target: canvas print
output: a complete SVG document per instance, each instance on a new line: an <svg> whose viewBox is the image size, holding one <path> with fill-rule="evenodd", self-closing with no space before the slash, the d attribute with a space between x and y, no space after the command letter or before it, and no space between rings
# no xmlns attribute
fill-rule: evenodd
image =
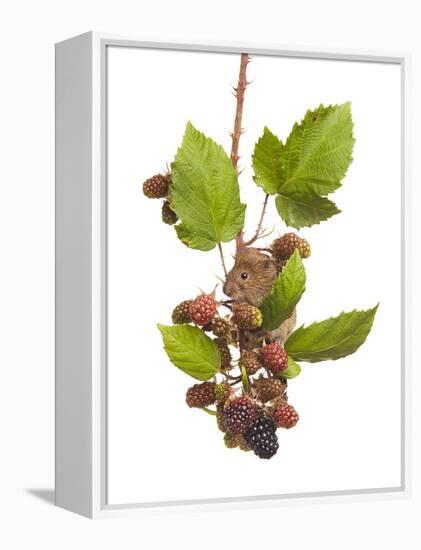
<svg viewBox="0 0 421 550"><path fill-rule="evenodd" d="M218 248L222 274L197 296L194 290L172 310L172 324L158 324L169 361L188 376L199 381L187 389L185 400L188 407L197 408L215 417L215 445L222 432L224 446L252 452L261 459L270 459L276 455L283 430L295 427L299 421L299 413L293 405L293 380L298 376L305 376L301 364L338 360L356 352L365 341L373 325L378 303L363 310L340 311L327 318L297 326L297 309L307 286L305 262L311 255L311 231L308 240L299 231L321 223L329 224L333 232L336 217L341 213L331 197L342 186L353 157L354 138L351 103L310 106L292 128L288 136L279 137L268 127L262 128L250 159L240 157L243 111L248 108L247 99L249 54L239 56L239 78L233 90L236 105L231 136L231 150L227 151L189 121L180 145L167 171L148 178L142 185L145 198L162 200L161 221L174 227L173 239L180 245L205 253ZM253 173L252 180L261 190L261 206L257 228L253 231L245 227L245 210L259 208L256 204L246 204L241 201L242 172L240 164L251 163ZM275 202L280 222L272 228L266 226L265 213L269 201ZM235 252L232 259L225 257L224 244L235 241Z"/></svg>
<svg viewBox="0 0 421 550"><path fill-rule="evenodd" d="M106 455L108 503L114 504L231 499L381 490L400 486L402 471L402 349L401 78L399 65L236 52L228 53L167 48L110 46L107 50L106 91L106 322L107 344Z"/></svg>

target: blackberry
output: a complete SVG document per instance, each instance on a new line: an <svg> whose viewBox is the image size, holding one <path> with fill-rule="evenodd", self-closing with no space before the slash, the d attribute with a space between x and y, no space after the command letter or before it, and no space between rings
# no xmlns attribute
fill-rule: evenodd
<svg viewBox="0 0 421 550"><path fill-rule="evenodd" d="M252 305L244 303L235 303L233 306L233 314L232 321L237 327L241 329L252 330L258 328L262 325L262 314L260 310L256 307Z"/></svg>
<svg viewBox="0 0 421 550"><path fill-rule="evenodd" d="M212 331L215 336L222 338L228 339L230 332L231 327L228 321L219 317L216 317L212 323Z"/></svg>
<svg viewBox="0 0 421 550"><path fill-rule="evenodd" d="M185 300L175 307L172 313L172 322L175 324L183 324L191 322L189 311L190 303L191 305L192 300Z"/></svg>
<svg viewBox="0 0 421 550"><path fill-rule="evenodd" d="M146 180L143 184L143 193L149 198L165 198L168 194L169 188L171 181L171 176L169 175L157 174Z"/></svg>
<svg viewBox="0 0 421 550"><path fill-rule="evenodd" d="M251 400L245 396L241 396L234 399L226 404L224 415L225 426L230 433L235 435L237 434L244 433L254 421L256 416L255 408Z"/></svg>
<svg viewBox="0 0 421 550"><path fill-rule="evenodd" d="M164 201L161 212L162 221L167 224L169 225L173 225L178 221L178 217L176 213L171 209L169 201Z"/></svg>
<svg viewBox="0 0 421 550"><path fill-rule="evenodd" d="M276 425L270 418L264 417L260 417L249 427L245 434L245 439L248 445L260 459L269 459L275 455L279 447L278 439L276 433Z"/></svg>
<svg viewBox="0 0 421 550"><path fill-rule="evenodd" d="M222 432L226 433L226 428L224 418L224 407L222 403L218 403L216 407L216 417L218 429Z"/></svg>
<svg viewBox="0 0 421 550"><path fill-rule="evenodd" d="M213 382L205 382L194 385L187 390L186 397L186 402L189 407L195 407L202 408L215 403L216 399L215 392L215 388L216 384Z"/></svg>
<svg viewBox="0 0 421 550"><path fill-rule="evenodd" d="M191 320L198 325L201 326L207 325L209 323L213 320L216 314L217 306L215 299L212 295L201 294L190 303L189 310Z"/></svg>
<svg viewBox="0 0 421 550"><path fill-rule="evenodd" d="M230 370L232 367L231 361L232 357L227 341L223 338L215 338L214 341L217 345L220 352L221 358L221 370Z"/></svg>
<svg viewBox="0 0 421 550"><path fill-rule="evenodd" d="M240 367L244 367L248 375L254 375L262 366L261 362L258 355L252 351L243 351L240 361Z"/></svg>
<svg viewBox="0 0 421 550"><path fill-rule="evenodd" d="M262 351L263 361L265 368L276 374L285 370L288 366L288 356L284 348L281 344L277 342L273 342L265 346Z"/></svg>
<svg viewBox="0 0 421 550"><path fill-rule="evenodd" d="M228 384L225 382L223 382L219 384L216 384L214 391L216 398L217 402L220 403L225 403L225 402L233 392L233 388Z"/></svg>
<svg viewBox="0 0 421 550"><path fill-rule="evenodd" d="M278 427L289 429L295 426L299 420L299 416L294 407L286 402L280 402L276 407L273 413L273 418L276 423Z"/></svg>
<svg viewBox="0 0 421 550"><path fill-rule="evenodd" d="M250 451L250 449L247 444L246 442L243 434L240 434L234 435L230 433L225 433L224 438L224 442L226 447L231 449L232 448L238 448L243 451Z"/></svg>
<svg viewBox="0 0 421 550"><path fill-rule="evenodd" d="M238 448L243 451L249 451L251 450L247 443L245 439L244 434L238 434L235 436L238 446Z"/></svg>
<svg viewBox="0 0 421 550"><path fill-rule="evenodd" d="M258 399L264 403L272 400L282 395L285 389L285 385L279 379L275 378L261 378L255 381L254 386Z"/></svg>
<svg viewBox="0 0 421 550"><path fill-rule="evenodd" d="M294 233L287 233L274 240L271 246L272 254L277 260L286 260L290 258L297 248L302 258L307 258L311 255L311 251L309 243L305 239L301 238Z"/></svg>
<svg viewBox="0 0 421 550"><path fill-rule="evenodd" d="M238 447L238 440L237 442L236 436L230 433L225 433L224 438L224 443L227 448L229 448L229 449Z"/></svg>

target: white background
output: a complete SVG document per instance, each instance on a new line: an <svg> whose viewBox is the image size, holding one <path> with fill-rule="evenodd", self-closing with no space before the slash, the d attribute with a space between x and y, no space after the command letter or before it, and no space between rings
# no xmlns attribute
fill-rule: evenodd
<svg viewBox="0 0 421 550"><path fill-rule="evenodd" d="M331 549L377 548L415 550L420 547L421 538L418 526L421 491L419 471L413 471L414 489L412 499L391 502L379 496L376 502L341 502L336 504L298 505L291 504L273 508L210 513L149 515L140 518L92 522L50 506L53 483L53 107L53 42L92 29L166 38L173 36L189 39L219 38L307 45L399 50L411 50L413 54L413 98L419 98L421 73L419 28L415 1L379 2L299 1L282 5L278 2L213 2L207 5L188 1L144 3L123 0L119 2L80 1L60 2L41 0L37 3L25 1L2 3L1 24L2 85L0 91L2 161L0 165L2 192L0 221L2 246L1 295L1 354L0 415L2 428L1 477L1 546L8 549L33 548L46 550L102 547L108 549L161 548L178 542L185 548L214 548L217 539L227 546L235 544L246 549L281 544L292 550L309 547ZM421 413L419 403L413 402L413 464L420 464L419 418ZM413 113L413 156L421 148L419 106L416 100ZM414 190L413 202L419 204L420 165L416 162L413 169ZM420 384L419 373L413 368L412 385L417 392ZM420 310L419 290L414 288L413 310ZM418 257L412 280L420 279ZM418 352L414 357L414 368L420 363Z"/></svg>
<svg viewBox="0 0 421 550"><path fill-rule="evenodd" d="M246 92L243 125L247 130L240 142L241 166L240 186L242 198L247 204L246 228L255 230L264 194L252 181L251 153L266 124L283 140L309 107L351 100L355 130L354 160L341 190L332 197L344 212L322 224L300 231L311 242L313 254L305 263L308 279L307 290L298 310L299 323L324 319L341 311L380 306L370 338L359 352L341 361L303 366L302 375L289 383L289 397L302 418L294 431L279 430L280 452L271 461L261 461L252 454L225 449L214 418L185 406L185 392L195 381L169 365L156 322L169 323L172 308L182 300L195 296L200 288L210 291L218 281L214 273L222 275L218 254L187 250L178 240L173 229L160 222L161 201L151 201L142 196L140 182L170 163L180 143L187 119L230 151L229 129L234 121L235 101L229 90L238 75L239 55L110 48L109 53L108 124L109 271L109 363L109 503L117 503L374 488L400 486L400 309L400 262L391 260L391 249L397 260L400 256L400 69L399 65L254 57L247 70L251 85ZM271 200L264 227L287 231ZM232 244L227 246L227 263L231 265ZM260 242L269 245L273 236ZM171 452L171 469L166 465Z"/></svg>

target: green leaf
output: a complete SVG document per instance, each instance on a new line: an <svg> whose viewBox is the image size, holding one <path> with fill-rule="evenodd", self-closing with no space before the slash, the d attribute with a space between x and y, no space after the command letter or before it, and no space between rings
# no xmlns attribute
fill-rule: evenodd
<svg viewBox="0 0 421 550"><path fill-rule="evenodd" d="M351 113L351 102L340 105L320 106L313 111L308 110L300 124L295 124L287 140L282 153L284 179L281 188L289 187L296 191L307 188L320 195L325 195L337 190L352 161L352 153L355 140L353 136L353 125Z"/></svg>
<svg viewBox="0 0 421 550"><path fill-rule="evenodd" d="M171 166L172 182L170 189L171 195L171 208L176 212L182 223L181 229L177 229L179 237L191 247L203 250L210 250L219 242L227 242L233 239L244 226L245 205L240 202L239 188L237 176L230 159L222 147L199 131L189 122L186 129L182 143Z"/></svg>
<svg viewBox="0 0 421 550"><path fill-rule="evenodd" d="M278 328L280 324L291 316L295 307L301 298L305 289L306 279L305 269L298 250L295 250L293 255L292 255L274 283L270 294L265 297L260 307L263 315L262 329L270 331Z"/></svg>
<svg viewBox="0 0 421 550"><path fill-rule="evenodd" d="M164 348L171 362L177 367L187 374L198 380L205 381L213 377L219 369L221 362L220 352L214 341L203 333L202 329L188 325L178 325L170 326L157 324L163 338Z"/></svg>
<svg viewBox="0 0 421 550"><path fill-rule="evenodd" d="M301 372L301 368L299 364L295 362L292 358L288 356L288 366L286 370L282 371L279 375L280 377L290 379L294 378L300 374Z"/></svg>
<svg viewBox="0 0 421 550"><path fill-rule="evenodd" d="M378 306L371 309L363 311L354 310L350 312L343 312L338 316L314 323L307 327L301 326L291 334L285 343L285 348L287 352L294 360L312 362L317 362L327 360L335 360L354 353L365 341L371 329Z"/></svg>
<svg viewBox="0 0 421 550"><path fill-rule="evenodd" d="M277 193L283 180L282 161L282 157L283 145L281 141L278 137L271 133L269 129L265 126L263 134L256 144L252 158L255 177L254 180L266 193L272 195Z"/></svg>
<svg viewBox="0 0 421 550"><path fill-rule="evenodd" d="M183 224L177 224L175 228L178 238L187 246L191 248L196 249L203 251L208 251L214 248L215 244L214 242L203 237L199 235L193 233Z"/></svg>
<svg viewBox="0 0 421 550"><path fill-rule="evenodd" d="M276 207L280 216L288 226L298 229L311 226L327 219L341 212L334 203L327 198L318 195L309 189L298 192L293 192L289 194L281 194L276 197L275 201Z"/></svg>

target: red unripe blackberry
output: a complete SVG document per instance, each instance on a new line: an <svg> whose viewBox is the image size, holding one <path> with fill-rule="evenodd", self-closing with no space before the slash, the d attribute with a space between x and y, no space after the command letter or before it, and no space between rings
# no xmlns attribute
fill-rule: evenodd
<svg viewBox="0 0 421 550"><path fill-rule="evenodd" d="M279 260L286 260L290 258L297 248L302 258L308 258L311 254L311 249L309 243L304 239L300 237L294 233L287 233L274 240L270 247L272 251L273 256Z"/></svg>
<svg viewBox="0 0 421 550"><path fill-rule="evenodd" d="M243 329L250 330L258 328L262 325L262 314L260 310L256 307L249 304L243 303L235 303L233 306L233 314L232 321L238 328Z"/></svg>
<svg viewBox="0 0 421 550"><path fill-rule="evenodd" d="M183 324L191 322L189 310L190 305L193 300L185 300L176 306L172 313L172 322L175 324Z"/></svg>
<svg viewBox="0 0 421 550"><path fill-rule="evenodd" d="M261 362L258 355L252 351L243 351L241 356L240 363L240 367L244 367L248 375L254 375L262 366Z"/></svg>
<svg viewBox="0 0 421 550"><path fill-rule="evenodd" d="M256 418L256 410L251 400L244 396L236 398L225 405L224 418L225 425L228 431L232 434L237 434L244 433Z"/></svg>
<svg viewBox="0 0 421 550"><path fill-rule="evenodd" d="M201 326L206 325L211 322L214 318L216 314L217 308L217 304L214 297L211 295L204 294L200 295L191 302L189 308L190 317L193 322Z"/></svg>
<svg viewBox="0 0 421 550"><path fill-rule="evenodd" d="M143 193L149 198L165 198L168 194L169 188L171 181L171 176L169 175L157 174L152 177L146 180L143 184Z"/></svg>
<svg viewBox="0 0 421 550"><path fill-rule="evenodd" d="M276 374L285 370L288 366L288 357L286 352L283 346L277 342L272 343L268 344L263 348L262 353L263 361L265 368Z"/></svg>
<svg viewBox="0 0 421 550"><path fill-rule="evenodd" d="M289 429L295 426L299 420L299 416L294 407L286 402L280 402L275 408L273 414L273 418L278 427Z"/></svg>
<svg viewBox="0 0 421 550"><path fill-rule="evenodd" d="M281 396L285 389L285 385L279 379L275 378L261 378L255 381L254 386L258 399L264 403L265 403L274 399Z"/></svg>
<svg viewBox="0 0 421 550"><path fill-rule="evenodd" d="M245 434L245 439L248 445L260 459L269 459L275 455L279 447L278 439L276 435L276 426L272 419L263 416L257 419L248 429Z"/></svg>
<svg viewBox="0 0 421 550"><path fill-rule="evenodd" d="M164 201L161 212L162 221L167 224L169 225L173 225L177 222L178 218L177 214L171 209L169 201Z"/></svg>
<svg viewBox="0 0 421 550"><path fill-rule="evenodd" d="M187 390L186 397L186 402L189 407L195 407L202 408L210 405L215 403L216 399L215 392L215 388L216 384L213 382L205 382L196 384L191 387Z"/></svg>

